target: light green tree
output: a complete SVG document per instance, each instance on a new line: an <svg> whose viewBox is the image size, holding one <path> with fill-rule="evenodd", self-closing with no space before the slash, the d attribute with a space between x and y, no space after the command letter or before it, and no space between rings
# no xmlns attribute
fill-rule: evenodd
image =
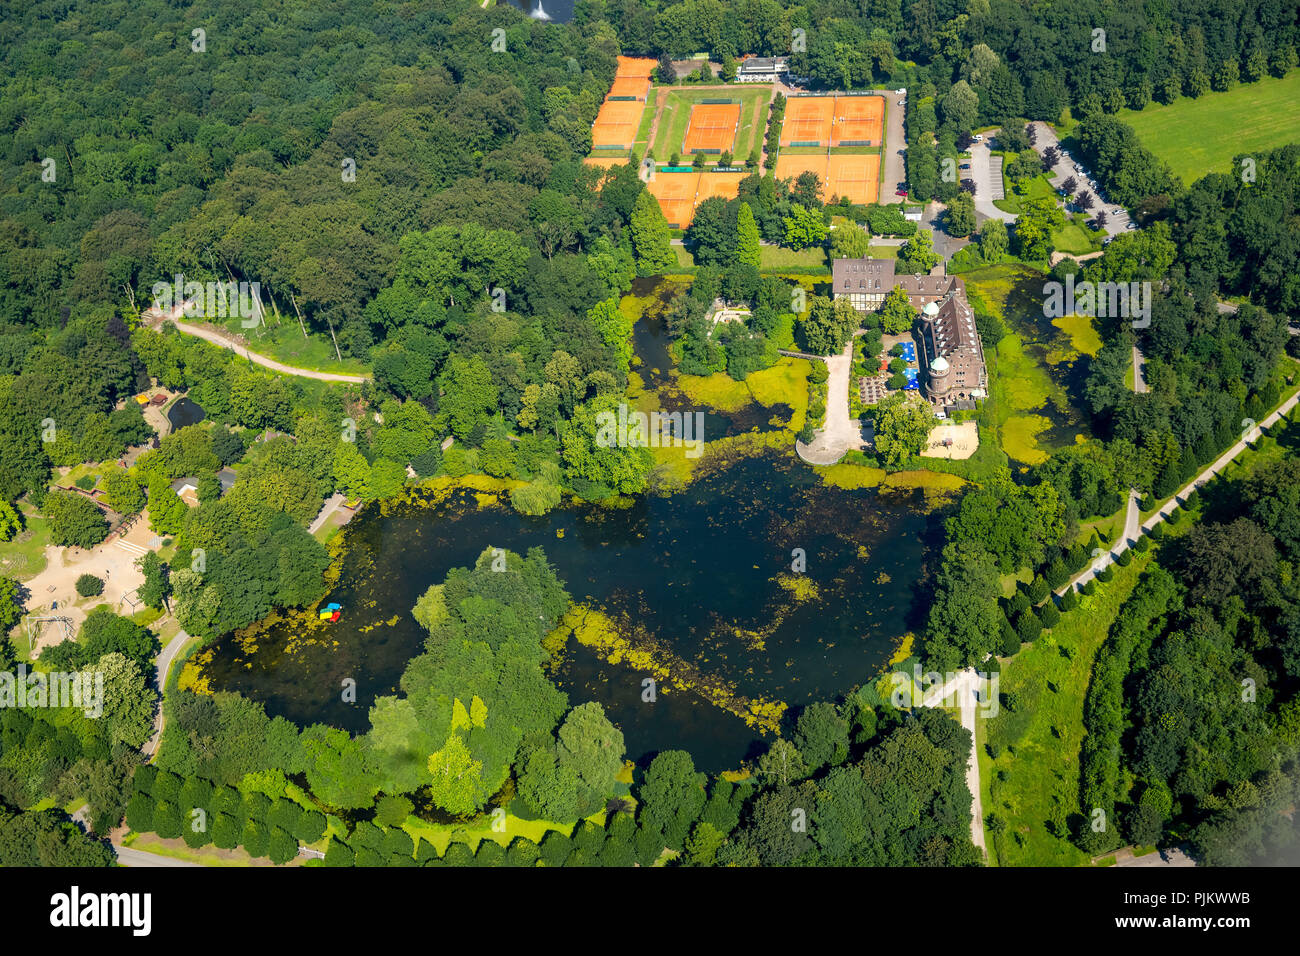
<svg viewBox="0 0 1300 956"><path fill-rule="evenodd" d="M669 227L656 199L644 188L635 201L630 222L631 239L637 263L637 274L641 276L659 275L676 265L676 257L671 246L671 235Z"/></svg>
<svg viewBox="0 0 1300 956"><path fill-rule="evenodd" d="M21 532L23 525L21 515L8 501L0 499L0 541L8 541Z"/></svg>
<svg viewBox="0 0 1300 956"><path fill-rule="evenodd" d="M784 244L795 250L819 245L826 240L828 230L821 211L809 209L795 202L791 207L791 214L783 218L784 232Z"/></svg>
<svg viewBox="0 0 1300 956"><path fill-rule="evenodd" d="M934 420L929 408L908 401L903 395L890 395L877 406L875 421L875 447L887 467L897 467L910 457L918 454L925 448Z"/></svg>
<svg viewBox="0 0 1300 956"><path fill-rule="evenodd" d="M831 230L830 237L831 258L863 258L869 254L870 240L870 234L864 229L853 223L845 223Z"/></svg>
<svg viewBox="0 0 1300 956"><path fill-rule="evenodd" d="M760 234L752 211L748 203L742 202L739 207L737 218L737 259L740 263L758 267L760 263L761 251Z"/></svg>
<svg viewBox="0 0 1300 956"><path fill-rule="evenodd" d="M884 330L887 334L896 335L903 334L911 328L916 316L916 311L910 304L905 290L896 286L887 295L880 311L880 316Z"/></svg>
<svg viewBox="0 0 1300 956"><path fill-rule="evenodd" d="M898 259L899 272L910 272L927 274L943 259L933 250L933 236L929 230L920 230L909 238L899 250Z"/></svg>
<svg viewBox="0 0 1300 956"><path fill-rule="evenodd" d="M1007 252L1009 247L1009 239L1006 224L999 219L991 218L985 222L980 234L980 252L985 262L992 263L1000 262Z"/></svg>
<svg viewBox="0 0 1300 956"><path fill-rule="evenodd" d="M481 804L481 782L482 762L474 759L460 734L453 732L448 737L445 746L428 757L428 769L432 779L429 787L430 797L435 804L451 813L466 814L475 811Z"/></svg>

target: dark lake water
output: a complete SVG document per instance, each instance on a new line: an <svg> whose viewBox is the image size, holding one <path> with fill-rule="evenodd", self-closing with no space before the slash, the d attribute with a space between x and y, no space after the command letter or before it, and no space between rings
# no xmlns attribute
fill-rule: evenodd
<svg viewBox="0 0 1300 956"><path fill-rule="evenodd" d="M753 700L779 701L794 706L834 696L879 674L905 632L919 628L928 579L942 543L942 518L917 490L848 490L825 485L813 470L786 452L771 450L705 470L684 489L664 496L648 495L621 509L571 503L537 519L519 515L507 503L483 505L466 489L432 506L408 503L369 506L345 530L348 549L338 587L324 599L344 607L343 620L321 629L303 627L291 614L272 622L246 647L237 634L219 640L205 672L215 689L238 690L302 725L320 721L364 733L374 697L393 693L407 661L422 651L423 631L409 613L419 596L455 567L472 565L484 549L542 547L575 601L602 608L636 647L649 642L705 679ZM765 748L763 733L700 694L662 683L654 704L641 701L643 673L625 664L610 664L571 639L553 675L573 703L598 700L625 735L629 757L643 762L661 749L688 749L703 770L729 769ZM690 406L669 384L667 339L661 322L643 319L633 332L638 371L666 411ZM731 414L707 413L707 440L766 426L772 416L788 418L789 408L752 406ZM806 553L806 578L817 592L798 601L777 579L789 575L795 547ZM357 703L343 703L340 688L346 677L357 681Z"/></svg>
<svg viewBox="0 0 1300 956"><path fill-rule="evenodd" d="M925 513L921 492L847 491L822 485L806 466L776 453L739 461L669 497L648 497L621 511L574 505L536 519L520 516L507 506L478 507L468 491L435 508L406 505L364 512L347 528L349 551L338 588L326 598L346 608L342 621L314 634L338 645L289 648L301 630L284 621L258 637L258 650L248 655L233 636L219 641L207 673L216 688L241 691L301 725L323 720L359 733L368 728L367 708L376 696L392 693L408 659L420 652L423 632L409 613L418 596L454 567L471 565L486 547L543 548L576 601L600 604L625 628L641 627L674 654L750 696L796 705L831 696L878 674L903 632L916 626L922 580L941 540L939 515ZM556 678L574 703L597 699L626 734L629 756L640 759L661 749L688 748L702 768L725 770L750 754L763 735L732 714L688 692L668 688L653 705L641 702L642 672L604 662L572 640ZM818 598L798 603L774 579L789 570L794 547L807 553L807 575L818 587ZM735 630L761 631L777 618L781 620L759 649ZM340 683L351 676L358 684L358 704L342 703Z"/></svg>
<svg viewBox="0 0 1300 956"><path fill-rule="evenodd" d="M187 397L182 397L168 408L167 417L172 426L173 430L199 423L207 416L203 408Z"/></svg>

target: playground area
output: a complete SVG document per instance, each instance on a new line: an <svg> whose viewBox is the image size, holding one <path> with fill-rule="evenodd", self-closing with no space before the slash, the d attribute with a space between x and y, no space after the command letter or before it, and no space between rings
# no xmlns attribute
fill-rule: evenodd
<svg viewBox="0 0 1300 956"><path fill-rule="evenodd" d="M141 608L136 591L145 581L135 562L155 547L147 518L134 521L125 536L112 538L91 550L46 546L46 568L23 584L28 593L25 605L28 613L12 632L16 645L23 645L35 657L43 647L59 643L76 633L91 608L104 603L126 616ZM78 596L75 589L76 579L84 574L91 574L103 580L104 590L101 595L88 598Z"/></svg>
<svg viewBox="0 0 1300 956"><path fill-rule="evenodd" d="M938 425L932 429L928 438L927 447L921 451L921 457L940 458L954 460L964 460L970 458L978 448L978 426L973 420L959 423L947 423Z"/></svg>

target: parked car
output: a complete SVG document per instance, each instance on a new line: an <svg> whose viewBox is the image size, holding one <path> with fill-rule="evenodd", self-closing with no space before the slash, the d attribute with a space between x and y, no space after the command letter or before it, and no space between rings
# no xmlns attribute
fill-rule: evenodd
<svg viewBox="0 0 1300 956"><path fill-rule="evenodd" d="M899 88L894 92L898 95L906 95L906 88Z"/></svg>
<svg viewBox="0 0 1300 956"><path fill-rule="evenodd" d="M906 105L905 104L905 100L901 99L900 98L897 105L902 106Z"/></svg>
<svg viewBox="0 0 1300 956"><path fill-rule="evenodd" d="M967 162L960 164L960 169L967 170L971 169L971 163Z"/></svg>
<svg viewBox="0 0 1300 956"><path fill-rule="evenodd" d="M982 142L984 138L982 134L974 134L973 139L976 142Z"/></svg>
<svg viewBox="0 0 1300 956"><path fill-rule="evenodd" d="M1130 220L1126 225L1125 228L1131 230L1136 228L1136 224Z"/></svg>
<svg viewBox="0 0 1300 956"><path fill-rule="evenodd" d="M900 188L896 190L895 195L901 197L906 197L908 193L905 188Z"/></svg>

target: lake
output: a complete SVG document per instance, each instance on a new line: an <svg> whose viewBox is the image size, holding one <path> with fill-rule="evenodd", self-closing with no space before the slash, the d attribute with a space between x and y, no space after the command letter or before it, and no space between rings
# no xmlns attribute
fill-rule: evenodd
<svg viewBox="0 0 1300 956"><path fill-rule="evenodd" d="M519 515L506 505L478 506L471 491L459 491L431 509L411 504L366 509L346 530L349 549L338 587L326 598L344 607L344 618L321 633L329 643L297 646L302 632L288 616L257 637L257 649L250 654L233 635L219 641L206 673L215 688L241 691L300 724L325 721L358 733L368 728L367 710L374 697L393 692L407 661L420 652L424 634L409 613L420 594L454 567L469 566L486 547L543 548L576 601L602 606L624 632L640 635L745 697L797 705L837 694L878 675L904 631L918 627L923 582L942 542L939 515L928 514L921 491L848 491L823 485L807 466L775 452L734 462L668 497L645 497L624 510L572 504L537 519ZM574 704L597 699L626 735L629 756L641 760L662 749L688 748L703 769L725 770L764 746L762 734L735 715L688 691L664 687L653 705L641 702L643 672L599 660L591 650L571 640L555 678ZM816 597L799 602L777 579L790 571L794 548L803 548ZM358 682L357 704L341 701L340 684L349 676Z"/></svg>
<svg viewBox="0 0 1300 956"><path fill-rule="evenodd" d="M716 460L707 455L692 482L671 493L645 495L616 508L572 501L543 517L528 517L461 487L437 499L378 503L363 510L344 531L347 550L337 587L325 599L343 606L343 620L324 629L302 625L306 612L275 614L263 626L218 640L203 671L214 689L238 690L302 725L320 721L364 733L373 698L393 693L408 660L421 652L424 633L409 613L419 596L453 567L470 566L485 549L542 547L575 601L603 611L627 640L668 672L653 703L642 702L643 671L604 660L571 638L552 675L574 704L596 699L625 734L629 757L643 762L662 749L688 749L701 769L720 772L760 753L771 738L738 716L748 702L800 704L833 697L880 674L906 632L921 628L930 575L943 542L942 514L920 489L848 489L829 485L784 447ZM667 333L657 314L666 300L666 288L637 282L650 317L637 321L633 335L636 373L664 411L695 409L672 379ZM736 412L706 411L705 436L709 441L790 420L790 407L749 405ZM340 687L347 677L357 681L356 703L343 702ZM793 572L795 548L805 555L806 571ZM724 688L728 707L715 702Z"/></svg>

